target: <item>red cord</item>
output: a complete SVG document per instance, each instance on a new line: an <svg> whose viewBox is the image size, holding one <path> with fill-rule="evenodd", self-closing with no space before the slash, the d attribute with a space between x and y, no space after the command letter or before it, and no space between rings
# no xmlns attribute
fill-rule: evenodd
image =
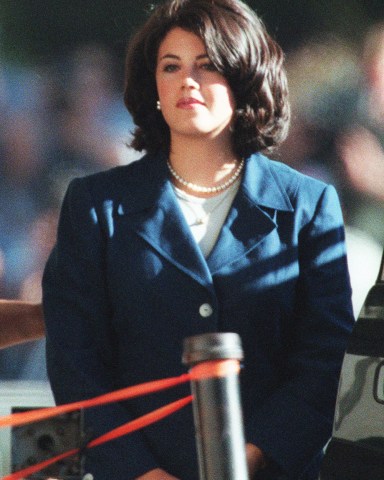
<svg viewBox="0 0 384 480"><path fill-rule="evenodd" d="M190 380L191 378L189 374L183 374L182 376L149 382L129 387L99 396L94 398L54 407L51 407L11 414L0 418L0 427L12 426L16 426L41 420L73 411L83 408L88 408L118 401L124 400L170 388Z"/></svg>

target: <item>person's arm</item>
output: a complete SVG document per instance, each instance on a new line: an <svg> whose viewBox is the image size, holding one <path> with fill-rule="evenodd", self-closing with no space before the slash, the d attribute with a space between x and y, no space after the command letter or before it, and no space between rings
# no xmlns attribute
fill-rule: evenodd
<svg viewBox="0 0 384 480"><path fill-rule="evenodd" d="M45 332L42 308L41 304L27 302L16 300L10 300L0 299L0 349L25 342L39 339L43 337Z"/></svg>
<svg viewBox="0 0 384 480"><path fill-rule="evenodd" d="M57 242L46 266L43 279L43 299L46 327L47 369L55 399L58 404L70 403L78 400L95 397L114 390L119 383L117 376L119 367L116 363L117 340L112 327L113 308L110 304L105 269L105 243L108 237L103 229L103 211L99 211L90 191L89 178L71 182L64 201L60 217ZM86 470L100 480L109 480L114 477L132 480L159 467L140 430L87 451L85 466ZM84 410L84 421L86 433L95 438L133 419L126 407L119 403Z"/></svg>

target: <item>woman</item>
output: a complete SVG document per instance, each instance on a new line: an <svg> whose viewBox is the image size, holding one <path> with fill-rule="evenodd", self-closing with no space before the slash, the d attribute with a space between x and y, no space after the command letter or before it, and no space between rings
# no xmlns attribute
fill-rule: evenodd
<svg viewBox="0 0 384 480"><path fill-rule="evenodd" d="M245 359L241 382L249 469L252 479L316 479L321 451L330 435L339 373L347 337L353 322L342 218L335 189L266 158L261 153L283 141L290 118L282 51L268 35L258 17L242 2L234 0L169 0L158 7L134 37L127 52L125 102L137 126L133 146L148 153L132 164L71 182L62 209L57 244L47 264L43 283L47 335L48 369L57 403L71 402L137 383L181 374L182 341L187 336L214 331L231 331L241 334ZM87 468L97 479L194 480L198 478L192 414L188 407L156 425L88 452ZM186 394L186 387L86 412L84 425L96 436Z"/></svg>

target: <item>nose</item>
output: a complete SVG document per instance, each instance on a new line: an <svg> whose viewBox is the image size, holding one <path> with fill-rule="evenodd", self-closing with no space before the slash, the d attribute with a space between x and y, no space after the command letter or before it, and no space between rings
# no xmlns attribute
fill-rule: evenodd
<svg viewBox="0 0 384 480"><path fill-rule="evenodd" d="M185 89L194 89L199 88L199 83L197 78L196 75L193 75L192 72L189 72L185 74L182 80L182 88Z"/></svg>

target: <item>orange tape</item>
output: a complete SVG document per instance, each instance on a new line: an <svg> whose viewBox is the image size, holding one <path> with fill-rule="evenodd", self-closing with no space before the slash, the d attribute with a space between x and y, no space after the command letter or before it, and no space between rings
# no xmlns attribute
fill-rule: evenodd
<svg viewBox="0 0 384 480"><path fill-rule="evenodd" d="M117 438L121 436L143 428L155 422L160 420L182 408L193 401L192 394L179 400L158 409L115 429L100 437L90 442L87 447L90 448L94 447L106 442Z"/></svg>
<svg viewBox="0 0 384 480"><path fill-rule="evenodd" d="M196 365L191 368L190 371L191 380L195 381L203 379L214 378L221 378L233 374L238 374L240 371L240 364L238 360L229 359L227 360L215 360L203 362Z"/></svg>
<svg viewBox="0 0 384 480"><path fill-rule="evenodd" d="M132 398L163 390L189 381L215 377L222 377L231 374L239 373L240 367L238 360L217 360L213 361L207 361L192 367L189 373L176 377L148 382L130 387L128 387L93 398L68 404L11 414L0 418L0 428L10 426L16 426L34 422L80 409L84 408L88 408L118 401L126 400Z"/></svg>
<svg viewBox="0 0 384 480"><path fill-rule="evenodd" d="M148 382L105 394L94 398L54 407L51 407L11 414L0 418L0 427L12 426L16 426L41 420L83 408L88 408L118 401L124 400L170 388L190 380L190 374L184 374L178 377Z"/></svg>

